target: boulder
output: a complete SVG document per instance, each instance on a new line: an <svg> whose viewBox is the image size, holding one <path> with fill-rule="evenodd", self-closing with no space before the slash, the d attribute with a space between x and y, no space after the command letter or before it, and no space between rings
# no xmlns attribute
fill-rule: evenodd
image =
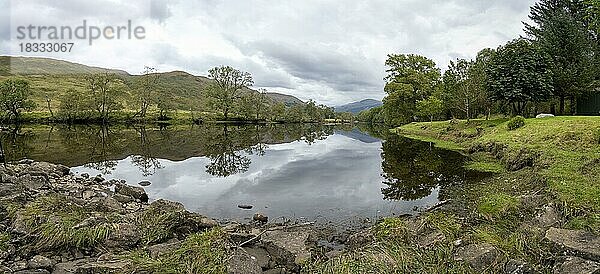
<svg viewBox="0 0 600 274"><path fill-rule="evenodd" d="M539 119L539 118L543 118L554 117L556 116L552 114L547 114L541 113L543 114L539 114L535 117Z"/></svg>
<svg viewBox="0 0 600 274"><path fill-rule="evenodd" d="M593 274L600 273L600 263L595 262L587 260L577 257L563 257L558 260L553 269L553 273L558 274Z"/></svg>
<svg viewBox="0 0 600 274"><path fill-rule="evenodd" d="M261 236L261 240L267 251L277 264L286 266L290 268L294 268L310 259L311 255L309 244L312 242L311 233L307 228L295 228L293 229L283 229L268 231Z"/></svg>
<svg viewBox="0 0 600 274"><path fill-rule="evenodd" d="M238 204L238 208L242 209L246 209L248 210L253 208L253 205L240 204L239 206Z"/></svg>
<svg viewBox="0 0 600 274"><path fill-rule="evenodd" d="M142 187L132 186L124 184L119 184L115 186L115 193L123 195L132 197L136 199L138 199L142 202L148 202L148 197L143 188Z"/></svg>
<svg viewBox="0 0 600 274"><path fill-rule="evenodd" d="M261 213L255 213L253 217L253 220L256 221L263 223L269 222L268 221L268 217Z"/></svg>
<svg viewBox="0 0 600 274"><path fill-rule="evenodd" d="M25 188L36 191L39 191L43 189L47 189L51 187L50 186L48 179L46 177L38 175L24 174L18 178L18 180Z"/></svg>
<svg viewBox="0 0 600 274"><path fill-rule="evenodd" d="M463 261L467 263L474 269L478 271L483 271L492 269L496 266L500 265L506 260L502 253L493 246L489 244L485 243L480 244L473 244L463 247L459 247L455 256L455 260L459 261Z"/></svg>
<svg viewBox="0 0 600 274"><path fill-rule="evenodd" d="M79 260L56 264L53 274L66 274L70 273L81 274L120 273L125 273L125 268L129 265L129 261L120 261L98 262L86 259L81 259Z"/></svg>
<svg viewBox="0 0 600 274"><path fill-rule="evenodd" d="M260 267L264 269L268 268L269 266L269 262L271 261L271 257L265 249L258 247L248 247L244 249L248 255L249 254L253 260L255 260Z"/></svg>
<svg viewBox="0 0 600 274"><path fill-rule="evenodd" d="M29 260L27 266L31 269L41 269L52 270L52 269L56 263L52 260L43 256L39 255L35 255L32 259Z"/></svg>
<svg viewBox="0 0 600 274"><path fill-rule="evenodd" d="M228 261L227 270L228 274L261 274L262 270L256 261L256 259L254 259L248 254L241 250L236 249L233 254Z"/></svg>
<svg viewBox="0 0 600 274"><path fill-rule="evenodd" d="M549 206L545 206L543 210L533 219L533 225L534 225L541 228L548 228L555 225L559 224L562 220L561 216L557 210L553 207Z"/></svg>
<svg viewBox="0 0 600 274"><path fill-rule="evenodd" d="M147 248L148 254L149 252L150 257L155 259L165 254L172 252L176 250L181 246L181 242L179 241L175 241L177 242L158 244L154 245Z"/></svg>
<svg viewBox="0 0 600 274"><path fill-rule="evenodd" d="M49 274L51 273L47 270L43 269L25 269L27 270L22 270L14 272L13 274Z"/></svg>
<svg viewBox="0 0 600 274"><path fill-rule="evenodd" d="M118 248L133 247L137 245L141 238L139 231L135 225L128 223L120 223L115 225L115 230L111 233L110 233L108 238L105 242L106 247Z"/></svg>
<svg viewBox="0 0 600 274"><path fill-rule="evenodd" d="M600 261L600 237L597 236L590 232L579 230L570 230L554 228L551 228L546 232L545 239L552 243L556 248L565 253L595 261Z"/></svg>
<svg viewBox="0 0 600 274"><path fill-rule="evenodd" d="M119 202L124 204L127 203L134 202L135 200L132 196L128 196L120 194L115 194L111 197L114 199Z"/></svg>
<svg viewBox="0 0 600 274"><path fill-rule="evenodd" d="M367 230L364 230L353 234L349 236L347 242L346 240L346 244L350 249L359 248L368 244L374 241L375 238L371 232Z"/></svg>
<svg viewBox="0 0 600 274"><path fill-rule="evenodd" d="M45 162L33 162L25 167L21 173L25 173L33 175L37 175L41 176L48 177L52 174L56 174L60 176L64 176L69 174L70 170L69 168L63 165L52 164Z"/></svg>

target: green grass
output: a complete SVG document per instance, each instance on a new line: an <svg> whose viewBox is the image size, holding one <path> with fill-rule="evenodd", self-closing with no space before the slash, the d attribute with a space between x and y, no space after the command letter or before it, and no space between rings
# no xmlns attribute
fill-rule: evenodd
<svg viewBox="0 0 600 274"><path fill-rule="evenodd" d="M453 124L448 121L429 123L413 123L400 127L397 131L405 136L427 141L436 140L442 144L451 143L465 150L481 150L481 148L492 148L489 152L494 154L510 171L526 166L534 166L536 174L540 175L547 181L549 190L557 199L559 204L563 204L570 218L584 218L590 214L597 214L600 208L600 148L598 144L598 131L600 131L600 117L555 117L540 119L526 119L523 127L508 131L506 119L490 121L474 120L469 123L463 121ZM502 171L495 163L471 163L469 167L477 169ZM474 137L465 137L463 133L467 128L483 127L483 133ZM595 222L593 217L591 222Z"/></svg>
<svg viewBox="0 0 600 274"><path fill-rule="evenodd" d="M115 228L114 224L109 222L96 224L90 226L79 228L73 228L87 218L93 215L90 211L63 196L57 195L49 195L40 197L29 203L17 213L20 217L26 228L36 236L33 245L36 249L43 250L67 249L71 247L84 248L93 247L104 241Z"/></svg>
<svg viewBox="0 0 600 274"><path fill-rule="evenodd" d="M435 212L426 214L414 224L410 225L405 221L398 218L386 218L372 228L376 241L369 245L346 253L338 257L325 261L317 261L307 265L303 271L307 273L473 273L471 269L463 263L452 259L456 248L453 243L462 227L461 223L455 215ZM417 239L435 231L443 232L444 238L428 247L420 246Z"/></svg>
<svg viewBox="0 0 600 274"><path fill-rule="evenodd" d="M0 235L0 251L6 251L8 248L8 244L10 240L10 234L9 234L5 232L1 232Z"/></svg>
<svg viewBox="0 0 600 274"><path fill-rule="evenodd" d="M477 211L481 214L488 217L498 217L508 212L517 208L519 204L519 200L515 197L504 193L490 193L480 199L477 207Z"/></svg>
<svg viewBox="0 0 600 274"><path fill-rule="evenodd" d="M188 236L177 250L162 255L158 258L152 258L143 250L132 252L124 257L132 261L131 269L132 273L144 272L159 273L226 273L227 249L226 233L219 228L215 228L206 232L193 234Z"/></svg>

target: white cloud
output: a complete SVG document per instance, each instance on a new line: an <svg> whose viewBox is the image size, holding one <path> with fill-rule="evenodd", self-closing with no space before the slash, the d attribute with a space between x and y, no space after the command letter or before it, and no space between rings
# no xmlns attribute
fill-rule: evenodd
<svg viewBox="0 0 600 274"><path fill-rule="evenodd" d="M204 76L209 68L218 65L231 65L250 72L254 75L256 86L291 94L305 100L311 98L321 103L335 105L366 98L380 99L384 96L382 79L385 75L384 61L388 53L417 53L433 58L443 69L454 57L471 58L482 48L495 47L522 34L522 25L534 0L512 0L504 1L482 0L401 0L346 1L342 0L274 1L259 0L247 1L221 1L217 0L191 1L140 0L62 1L10 1L12 41L5 30L1 31L2 54L23 55L15 51L17 42L14 38L14 28L17 24L60 25L79 25L83 19L102 25L121 25L129 19L146 28L147 38L140 41L96 41L92 47L78 45L74 53L43 55L91 65L121 69L138 74L146 64L165 70L183 70ZM12 50L8 52L6 45L10 45Z"/></svg>

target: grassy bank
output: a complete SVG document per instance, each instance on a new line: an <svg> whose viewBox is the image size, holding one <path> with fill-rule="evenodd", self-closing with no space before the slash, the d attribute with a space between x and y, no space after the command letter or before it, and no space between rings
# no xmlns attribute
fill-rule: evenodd
<svg viewBox="0 0 600 274"><path fill-rule="evenodd" d="M466 168L490 172L490 176L481 182L464 184L446 189L448 196L452 197L450 202L438 210L412 219L400 218L387 218L370 230L371 238L368 244L355 248L339 257L314 263L307 267L314 273L497 273L508 272L509 267L514 264L543 273L551 273L560 255L548 241L544 240L545 232L549 227L586 230L600 235L600 117L556 117L543 119L527 119L523 127L513 130L507 130L508 119L460 121L456 120L427 123L413 123L391 130L396 133L411 138L435 143L438 147L458 151L473 158ZM499 252L493 259L480 267L474 267L460 258L461 251L473 245L480 247L490 246Z"/></svg>
<svg viewBox="0 0 600 274"><path fill-rule="evenodd" d="M414 123L397 128L397 132L403 135L423 140L433 140L438 145L448 148L457 148L477 156L483 153L493 156L496 160L500 161L505 169L514 171L529 167L532 174L538 175L547 182L549 192L557 203L562 204L573 226L587 225L589 229L600 230L600 221L598 213L600 209L600 117L554 117L541 119L527 119L523 127L513 130L508 130L506 120L483 121L475 120L468 123L461 121L453 123L448 121L429 123ZM486 166L484 160L479 166Z"/></svg>

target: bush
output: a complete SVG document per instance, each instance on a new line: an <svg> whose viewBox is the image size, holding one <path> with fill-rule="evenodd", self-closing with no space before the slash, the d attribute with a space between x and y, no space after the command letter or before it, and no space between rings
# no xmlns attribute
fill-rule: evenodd
<svg viewBox="0 0 600 274"><path fill-rule="evenodd" d="M509 121L507 125L508 130L514 130L519 128L525 125L525 118L521 116L517 116L509 120Z"/></svg>

